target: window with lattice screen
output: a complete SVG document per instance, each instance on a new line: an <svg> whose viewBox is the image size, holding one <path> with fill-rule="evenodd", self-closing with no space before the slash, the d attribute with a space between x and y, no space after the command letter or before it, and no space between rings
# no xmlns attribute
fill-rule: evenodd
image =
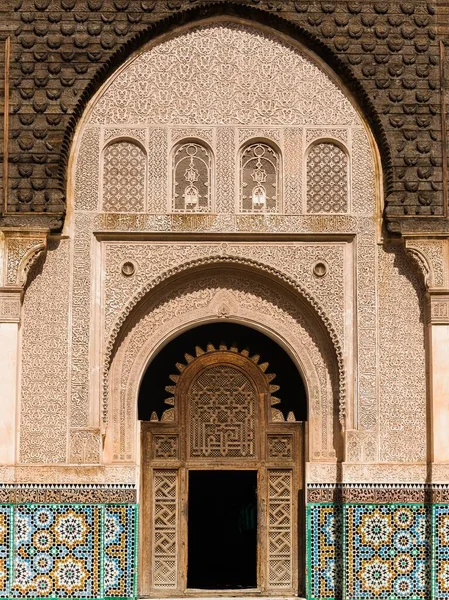
<svg viewBox="0 0 449 600"><path fill-rule="evenodd" d="M135 212L144 211L145 207L146 163L146 154L137 144L126 140L121 140L110 144L105 148L103 158L103 184L102 205L103 211L120 212Z"/></svg>
<svg viewBox="0 0 449 600"><path fill-rule="evenodd" d="M212 212L212 154L209 148L197 142L187 141L176 145L173 152L172 167L172 212Z"/></svg>
<svg viewBox="0 0 449 600"><path fill-rule="evenodd" d="M281 199L280 170L281 160L280 153L271 145L261 142L247 144L242 150L240 158L240 212L249 213L278 213L281 209Z"/></svg>
<svg viewBox="0 0 449 600"><path fill-rule="evenodd" d="M344 213L348 211L348 156L338 145L328 142L320 142L315 144L310 148L307 158L307 213Z"/></svg>
<svg viewBox="0 0 449 600"><path fill-rule="evenodd" d="M255 457L255 414L256 392L253 384L247 375L234 367L226 365L217 365L205 369L194 382L189 395L190 425L190 456L195 457Z"/></svg>

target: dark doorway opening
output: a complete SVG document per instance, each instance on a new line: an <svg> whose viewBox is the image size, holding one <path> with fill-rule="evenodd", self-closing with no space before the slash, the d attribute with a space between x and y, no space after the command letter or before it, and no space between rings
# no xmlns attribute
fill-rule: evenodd
<svg viewBox="0 0 449 600"><path fill-rule="evenodd" d="M187 587L199 589L237 589L257 587L257 471L189 471L188 535L188 554Z"/></svg>
<svg viewBox="0 0 449 600"><path fill-rule="evenodd" d="M138 418L143 421L150 420L154 411L160 419L167 406L165 402L167 397L166 386L174 383L168 378L171 373L177 374L176 363L185 363L185 352L195 356L195 346L206 348L208 344L212 344L218 349L220 345L234 346L240 350L248 349L250 355L259 354L261 362L269 362L268 373L275 373L276 377L273 383L279 385L281 389L274 394L282 401L277 407L282 411L286 420L289 412L293 411L298 421L307 421L307 400L305 387L298 369L286 351L275 342L264 334L241 324L222 322L198 326L181 334L167 344L153 359L146 371L141 384L138 405Z"/></svg>

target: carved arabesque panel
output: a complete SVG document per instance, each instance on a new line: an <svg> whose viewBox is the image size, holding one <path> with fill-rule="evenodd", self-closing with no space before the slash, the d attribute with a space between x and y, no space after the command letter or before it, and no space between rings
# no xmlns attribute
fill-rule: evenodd
<svg viewBox="0 0 449 600"><path fill-rule="evenodd" d="M251 27L229 23L220 23L197 27L139 55L114 78L94 107L89 119L90 123L170 123L188 125L228 124L232 123L273 125L277 124L300 125L305 123L344 125L359 121L359 117L349 101L321 68L291 45Z"/></svg>
<svg viewBox="0 0 449 600"><path fill-rule="evenodd" d="M256 391L251 381L246 374L230 365L218 365L209 367L202 372L192 385L189 395L190 429L190 457L233 457L246 458L255 456L255 436L256 406L257 398Z"/></svg>
<svg viewBox="0 0 449 600"><path fill-rule="evenodd" d="M99 181L100 143L100 127L90 127L83 132L77 156L75 172L74 201L75 210L96 210L98 205Z"/></svg>
<svg viewBox="0 0 449 600"><path fill-rule="evenodd" d="M66 461L68 420L67 415L68 354L69 284L69 241L49 243L44 269L40 271L38 262L31 271L31 282L25 295L23 310L22 369L20 411L20 447L19 454L21 463L62 463Z"/></svg>
<svg viewBox="0 0 449 600"><path fill-rule="evenodd" d="M399 247L391 248L387 253L379 246L379 286L378 290L379 312L378 348L379 354L379 384L380 460L387 462L410 462L425 461L427 456L426 439L426 367L423 300L425 295L423 283L420 275L404 249ZM407 313L407 319L402 318Z"/></svg>

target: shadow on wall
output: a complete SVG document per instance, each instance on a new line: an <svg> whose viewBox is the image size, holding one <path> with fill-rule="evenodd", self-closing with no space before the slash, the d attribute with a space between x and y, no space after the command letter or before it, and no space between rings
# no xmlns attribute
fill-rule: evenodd
<svg viewBox="0 0 449 600"><path fill-rule="evenodd" d="M185 353L195 356L195 346L205 349L209 343L218 348L222 343L228 347L234 346L240 351L247 349L251 355L260 354L260 362L269 362L269 372L276 374L276 379L272 382L280 386L280 390L275 395L281 399L281 403L277 406L283 413L285 419L290 411L294 411L297 421L307 421L307 401L305 387L297 368L287 353L275 342L261 332L242 325L227 322L203 325L190 330L180 335L170 342L157 354L149 365L143 378L139 393L138 415L139 420L150 420L152 412L156 412L160 420L163 411L168 407L163 403L168 395L164 388L172 383L169 379L169 375L177 373L176 363L185 363Z"/></svg>
<svg viewBox="0 0 449 600"><path fill-rule="evenodd" d="M405 503L390 503L394 495L391 489L363 489L358 488L357 492L363 492L368 501L359 503L348 501L348 490L340 489L334 490L334 501L327 503L309 503L307 509L308 531L308 600L381 599L390 600L409 599L447 598L449 579L449 541L445 533L449 519L449 506ZM376 496L389 498L387 502L368 503Z"/></svg>

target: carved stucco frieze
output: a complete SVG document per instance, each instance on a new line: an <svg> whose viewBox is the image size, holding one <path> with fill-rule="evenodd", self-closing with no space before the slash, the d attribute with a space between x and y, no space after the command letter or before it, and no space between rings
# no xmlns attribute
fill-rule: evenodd
<svg viewBox="0 0 449 600"><path fill-rule="evenodd" d="M176 215L170 214L158 215L150 214L100 213L95 216L94 225L96 231L108 233L162 233L166 232L215 233L268 233L278 234L282 233L329 234L343 234L352 235L356 233L359 227L357 217L349 215L296 215L292 216L276 215L238 215L230 214L208 215ZM371 198L365 195L365 200Z"/></svg>
<svg viewBox="0 0 449 600"><path fill-rule="evenodd" d="M69 436L69 463L74 464L100 464L101 442L101 434L99 428L85 428L83 429L71 429Z"/></svg>
<svg viewBox="0 0 449 600"><path fill-rule="evenodd" d="M6 323L11 322L16 323L20 322L22 299L22 290L13 290L12 293L9 289L8 291L0 292L0 323Z"/></svg>
<svg viewBox="0 0 449 600"><path fill-rule="evenodd" d="M68 382L69 326L69 280L70 276L69 261L69 240L50 241L44 266L37 263L30 273L31 281L24 296L22 335L22 372L21 379L19 463L62 463L66 461L68 416L67 388Z"/></svg>
<svg viewBox="0 0 449 600"><path fill-rule="evenodd" d="M359 120L357 113L343 93L321 68L302 52L262 31L229 22L197 27L139 55L111 81L91 111L89 118L89 124L122 123L170 123L182 125L229 125L233 124L284 125L301 125L308 123L331 125L351 125ZM257 85L257 102L247 102L253 95L253 85ZM259 71L262 57L264 76L253 78ZM189 48L187 72L185 48L187 44Z"/></svg>
<svg viewBox="0 0 449 600"><path fill-rule="evenodd" d="M198 259L217 257L229 257L229 260L242 258L274 268L306 288L311 296L322 306L333 326L340 340L343 340L344 297L345 243L297 243L293 244L271 243L258 244L229 242L221 243L144 243L107 242L105 246L106 262L106 272L104 294L104 329L106 336L110 336L114 324L125 308L148 282L171 269L180 267ZM131 278L122 275L121 266L127 259L136 263L136 274ZM325 278L314 277L313 267L319 260L327 262L328 268Z"/></svg>
<svg viewBox="0 0 449 600"><path fill-rule="evenodd" d="M316 483L327 483L331 484L340 483L356 483L360 484L367 483L424 483L428 481L429 469L426 464L410 463L369 464L333 463L315 463L311 462L306 464L306 481L311 484ZM445 476L447 481L448 470L445 469Z"/></svg>
<svg viewBox="0 0 449 600"><path fill-rule="evenodd" d="M47 230L29 231L3 231L4 246L3 277L3 286L25 286L29 270L40 255L46 250L47 242Z"/></svg>
<svg viewBox="0 0 449 600"><path fill-rule="evenodd" d="M380 460L386 462L409 461L425 461L427 456L426 435L427 405L424 298L425 292L421 277L403 246L391 246L385 249L379 246L378 251L378 298L379 308L377 342L379 366L379 374L378 378L379 394Z"/></svg>
<svg viewBox="0 0 449 600"><path fill-rule="evenodd" d="M45 484L80 484L137 484L139 476L138 468L134 465L107 465L95 466L53 465L18 465L14 467L0 467L0 480L4 483L19 483L24 484L28 483Z"/></svg>
<svg viewBox="0 0 449 600"><path fill-rule="evenodd" d="M71 269L72 273L71 290L71 302L72 320L70 332L71 339L70 384L71 397L69 411L70 423L71 427L85 427L89 425L89 355L91 324L91 296L92 274L91 247L93 238L92 231L92 225L93 219L92 215L79 212L75 216L75 234L71 244Z"/></svg>
<svg viewBox="0 0 449 600"><path fill-rule="evenodd" d="M343 274L344 270L344 245L336 243L325 246L311 244L282 246L278 245L230 244L180 244L160 245L109 243L105 252L110 256L106 259L105 306L106 324L104 328L106 336L105 366L106 374L115 343L123 323L136 305L153 289L175 275L198 268L224 264L235 264L265 273L283 282L299 293L319 315L330 336L336 352L339 374L340 420L344 422L345 414L346 380L343 356L344 338L343 334L344 296ZM314 277L313 266L325 256L329 268L328 274L322 278ZM123 263L134 256L136 265L135 274L132 278L123 277L121 270ZM103 408L107 419L106 401ZM331 319L334 314L336 323ZM303 282L308 282L309 289Z"/></svg>
<svg viewBox="0 0 449 600"><path fill-rule="evenodd" d="M445 239L411 238L406 240L406 248L410 256L414 259L422 273L426 287L430 290L434 288L449 288L449 241Z"/></svg>
<svg viewBox="0 0 449 600"><path fill-rule="evenodd" d="M444 293L436 294L428 294L426 299L427 305L427 322L432 325L449 325L449 291Z"/></svg>
<svg viewBox="0 0 449 600"><path fill-rule="evenodd" d="M346 433L346 462L358 462L362 463L369 462L376 462L378 459L378 436L377 431L375 428L374 431L352 430L348 430Z"/></svg>

